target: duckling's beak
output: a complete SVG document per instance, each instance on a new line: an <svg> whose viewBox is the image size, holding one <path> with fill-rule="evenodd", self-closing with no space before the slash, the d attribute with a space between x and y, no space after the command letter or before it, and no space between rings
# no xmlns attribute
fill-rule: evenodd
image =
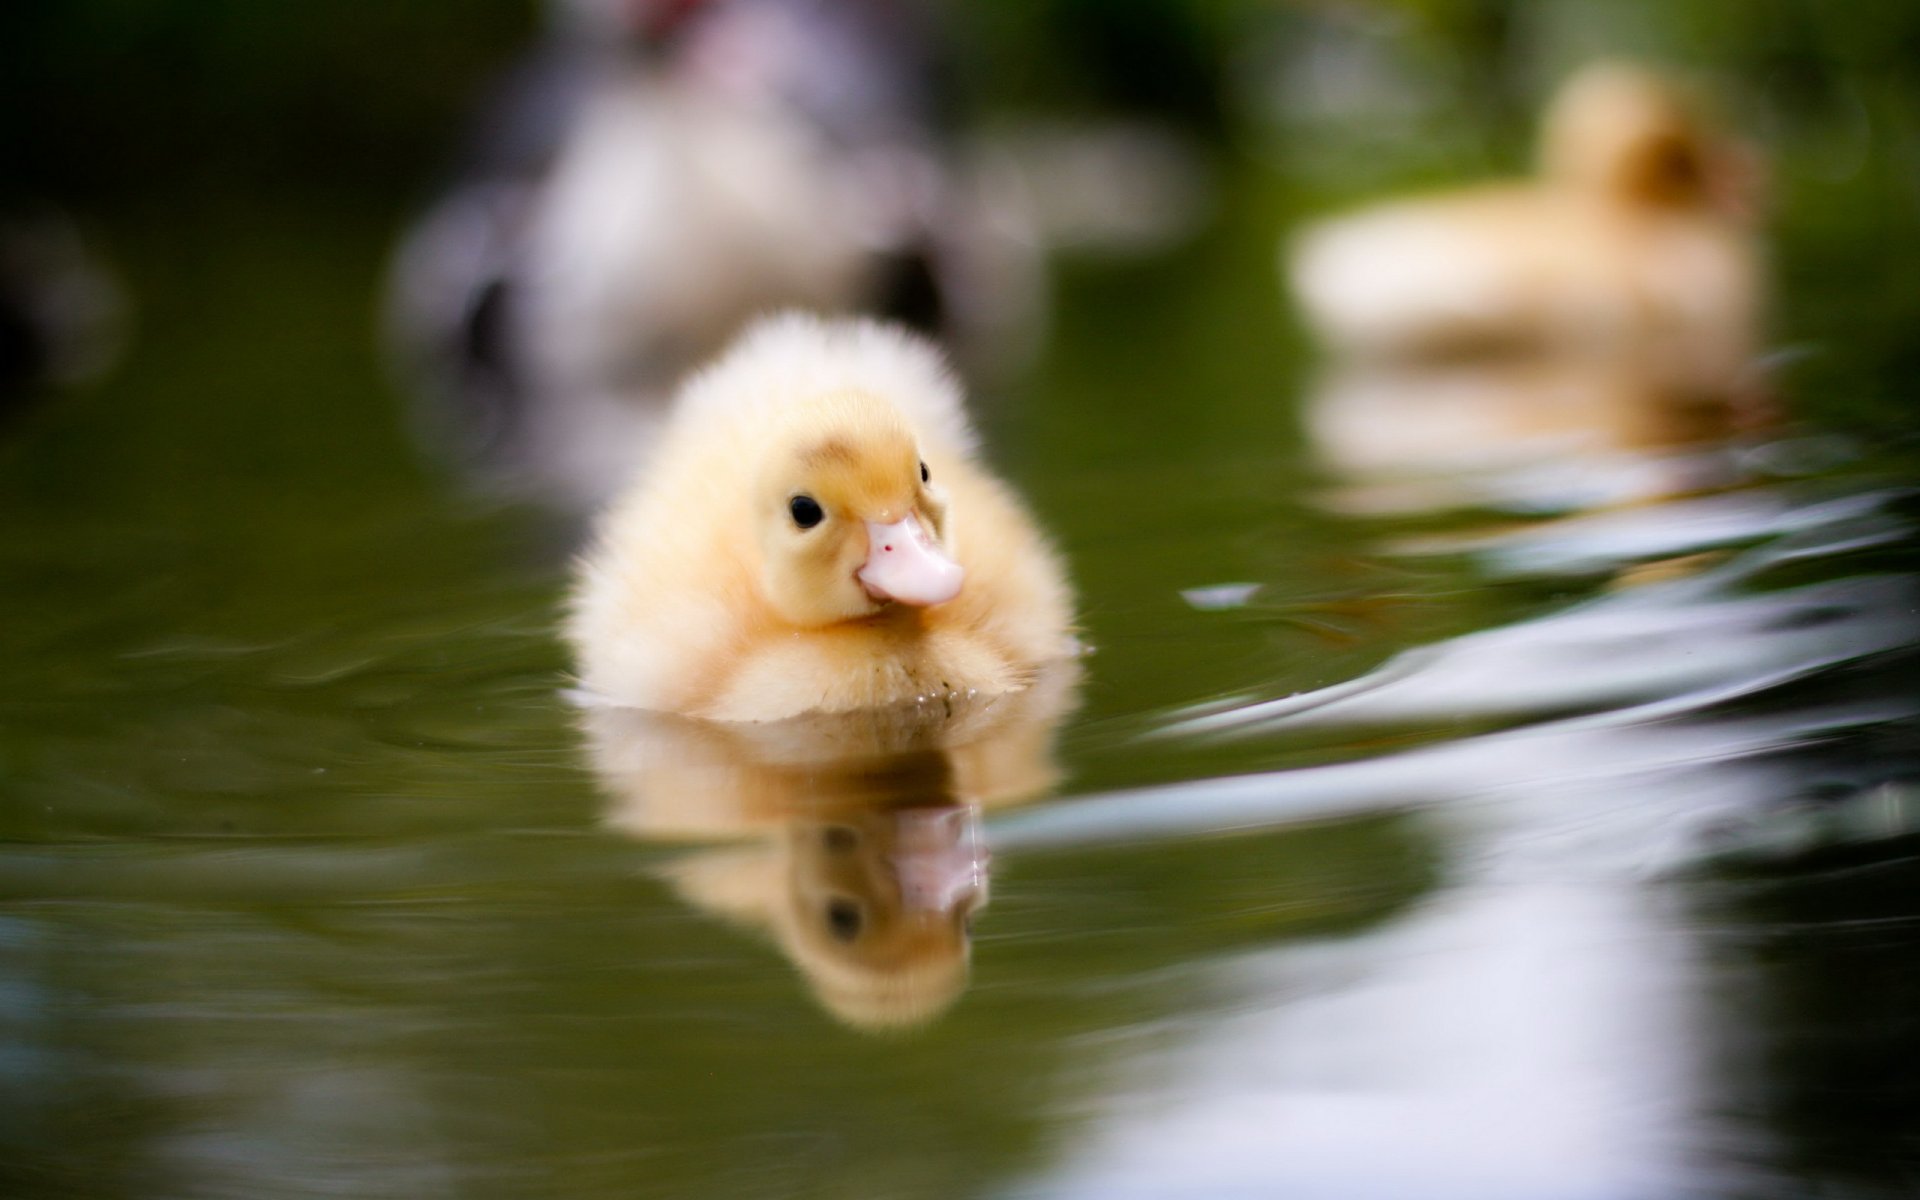
<svg viewBox="0 0 1920 1200"><path fill-rule="evenodd" d="M978 824L971 810L953 805L928 808L902 810L896 814L896 844L891 860L904 910L920 913L949 913L964 901L984 894L987 853L979 843Z"/></svg>
<svg viewBox="0 0 1920 1200"><path fill-rule="evenodd" d="M965 573L927 534L915 515L911 513L890 525L867 520L869 547L867 560L855 575L873 599L917 606L937 605L958 595Z"/></svg>

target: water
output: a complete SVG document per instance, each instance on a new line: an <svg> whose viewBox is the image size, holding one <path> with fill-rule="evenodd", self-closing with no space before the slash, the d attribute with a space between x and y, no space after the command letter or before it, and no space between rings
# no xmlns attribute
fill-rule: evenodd
<svg viewBox="0 0 1920 1200"><path fill-rule="evenodd" d="M477 508L422 474L394 429L350 320L366 283L336 246L262 233L143 245L143 267L200 276L117 381L28 421L10 445L1 1050L10 1195L1899 1195L1913 1167L1914 504L1898 463L1810 429L1688 458L1637 457L1493 485L1476 508L1368 512L1289 429L1295 374L1270 377L1256 406L1207 381L1206 339L1171 330L1158 388L1179 388L1180 422L1085 381L1128 374L1126 339L1065 333L1027 406L990 419L1007 466L1069 549L1093 651L1082 676L1012 709L742 747L673 743L674 733L583 733L552 631L565 544L525 513ZM843 984L806 948L807 888L860 890L807 851L830 825L894 852L916 844L974 910L970 974L950 936L909 954L925 978ZM619 737L666 736L666 807L618 769ZM1703 491L1620 498L1675 473L1717 481ZM266 273L311 282L250 306ZM908 796L908 816L876 815L875 797Z"/></svg>
<svg viewBox="0 0 1920 1200"><path fill-rule="evenodd" d="M371 300L395 215L317 206L136 208L107 239L142 302L130 356L105 383L14 418L0 456L0 1193L10 1196L1443 1197L1911 1196L1919 1185L1920 594L1911 441L1861 434L1852 412L1907 430L1902 308L1856 280L1876 241L1838 200L1799 222L1784 268L1783 430L1684 453L1617 453L1391 487L1346 478L1308 432L1324 379L1280 306L1273 237L1300 200L1258 172L1222 183L1212 230L1172 256L1068 268L1047 353L1029 379L980 400L989 446L1069 555L1091 654L1026 698L728 734L578 707L554 627L572 533L538 513L479 501L419 463L370 348ZM887 863L909 863L909 895L889 891Z"/></svg>

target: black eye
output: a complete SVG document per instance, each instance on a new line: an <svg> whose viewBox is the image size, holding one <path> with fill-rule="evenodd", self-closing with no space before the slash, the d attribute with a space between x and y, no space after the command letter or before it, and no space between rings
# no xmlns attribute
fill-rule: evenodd
<svg viewBox="0 0 1920 1200"><path fill-rule="evenodd" d="M919 465L921 479L924 484L930 482L930 472L926 463L922 460Z"/></svg>
<svg viewBox="0 0 1920 1200"><path fill-rule="evenodd" d="M835 899L829 903L826 912L829 929L836 939L843 942L851 942L858 936L863 922L859 907L854 901L843 899Z"/></svg>
<svg viewBox="0 0 1920 1200"><path fill-rule="evenodd" d="M852 828L842 825L833 825L826 828L823 833L823 841L826 847L837 852L849 852L857 847L860 838Z"/></svg>
<svg viewBox="0 0 1920 1200"><path fill-rule="evenodd" d="M808 495L795 495L789 502L789 510L794 523L802 529L809 529L820 523L825 514L819 503Z"/></svg>

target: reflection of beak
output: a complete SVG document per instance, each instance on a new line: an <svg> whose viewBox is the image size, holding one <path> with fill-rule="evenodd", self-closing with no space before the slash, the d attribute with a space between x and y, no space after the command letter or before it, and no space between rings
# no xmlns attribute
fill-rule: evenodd
<svg viewBox="0 0 1920 1200"><path fill-rule="evenodd" d="M855 575L873 599L919 606L933 605L952 599L959 592L965 571L934 543L911 512L899 521L889 524L867 521L869 548L866 562Z"/></svg>
<svg viewBox="0 0 1920 1200"><path fill-rule="evenodd" d="M976 825L970 810L959 806L905 810L896 814L897 830L892 864L898 882L903 907L909 911L943 913L952 911L960 902L982 890L986 855L978 842Z"/></svg>

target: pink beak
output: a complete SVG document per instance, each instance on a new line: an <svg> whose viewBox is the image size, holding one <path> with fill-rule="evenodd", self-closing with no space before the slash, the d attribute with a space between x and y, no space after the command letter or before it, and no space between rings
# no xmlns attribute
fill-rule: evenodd
<svg viewBox="0 0 1920 1200"><path fill-rule="evenodd" d="M980 844L977 821L972 810L956 806L901 810L896 817L896 844L891 859L904 909L915 912L949 913L965 900L984 893L987 853Z"/></svg>
<svg viewBox="0 0 1920 1200"><path fill-rule="evenodd" d="M868 521L869 550L866 562L855 575L874 599L918 606L939 604L959 594L965 571L939 548L924 531L915 515L910 513L899 521L889 524Z"/></svg>

